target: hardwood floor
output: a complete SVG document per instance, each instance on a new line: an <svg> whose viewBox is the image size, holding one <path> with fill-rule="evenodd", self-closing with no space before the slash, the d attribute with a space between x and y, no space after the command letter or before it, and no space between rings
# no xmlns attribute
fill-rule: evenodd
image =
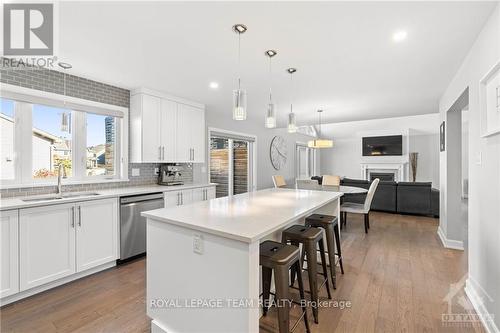
<svg viewBox="0 0 500 333"><path fill-rule="evenodd" d="M443 314L448 313L448 304L444 299L450 290L451 284L459 282L466 273L466 258L464 252L444 249L436 234L438 220L432 218L387 214L373 212L371 216L369 234L364 234L362 216L349 215L347 229L342 231L345 275L338 274L337 290L332 291L333 300L351 301L352 307L343 309L335 308L320 308L319 325L314 325L310 315L311 332L484 332L479 323L469 327L453 326L444 326L441 319ZM145 260L141 259L82 279L4 307L0 309L0 332L149 332L150 324L145 312ZM461 290L451 299L451 313L466 313L473 312L469 301ZM276 332L276 312L273 308L267 317L261 319L261 333ZM293 309L292 319L298 318L300 309ZM295 332L304 332L301 322ZM327 300L324 289L321 298Z"/></svg>

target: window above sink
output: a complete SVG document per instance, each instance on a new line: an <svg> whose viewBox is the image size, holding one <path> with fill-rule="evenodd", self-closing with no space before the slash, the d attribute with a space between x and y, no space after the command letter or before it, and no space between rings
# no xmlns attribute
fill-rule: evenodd
<svg viewBox="0 0 500 333"><path fill-rule="evenodd" d="M121 107L4 84L0 93L1 117L1 163L0 182L3 188L9 188L39 186L52 186L57 183L58 165L63 164L63 185L74 184L128 181L128 108Z"/></svg>

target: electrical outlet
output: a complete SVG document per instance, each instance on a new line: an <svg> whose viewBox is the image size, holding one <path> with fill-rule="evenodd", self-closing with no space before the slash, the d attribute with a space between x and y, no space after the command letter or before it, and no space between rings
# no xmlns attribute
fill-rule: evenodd
<svg viewBox="0 0 500 333"><path fill-rule="evenodd" d="M154 174L157 175L159 174L159 168L154 168Z"/></svg>
<svg viewBox="0 0 500 333"><path fill-rule="evenodd" d="M194 235L193 242L193 251L194 253L203 254L203 239L201 235Z"/></svg>
<svg viewBox="0 0 500 333"><path fill-rule="evenodd" d="M138 168L132 168L132 176L136 177L139 176L140 176L140 169Z"/></svg>

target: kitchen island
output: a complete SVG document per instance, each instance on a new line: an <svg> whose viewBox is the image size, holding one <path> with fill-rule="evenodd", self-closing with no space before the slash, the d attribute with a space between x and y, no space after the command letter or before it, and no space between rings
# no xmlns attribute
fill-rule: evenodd
<svg viewBox="0 0 500 333"><path fill-rule="evenodd" d="M338 216L342 193L287 189L267 189L254 192L200 202L191 205L154 210L142 213L147 217L147 314L152 320L152 332L258 332L260 312L259 303L259 243L267 239L281 240L281 231L290 224L303 223L303 219L314 212Z"/></svg>

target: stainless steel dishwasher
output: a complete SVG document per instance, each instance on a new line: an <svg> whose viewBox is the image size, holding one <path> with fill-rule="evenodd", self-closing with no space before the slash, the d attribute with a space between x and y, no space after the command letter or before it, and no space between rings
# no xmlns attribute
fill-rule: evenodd
<svg viewBox="0 0 500 333"><path fill-rule="evenodd" d="M120 200L120 260L122 260L145 253L146 251L146 218L140 216L141 212L151 210L162 208L164 207L164 202L163 193L155 193L150 194L122 197Z"/></svg>

